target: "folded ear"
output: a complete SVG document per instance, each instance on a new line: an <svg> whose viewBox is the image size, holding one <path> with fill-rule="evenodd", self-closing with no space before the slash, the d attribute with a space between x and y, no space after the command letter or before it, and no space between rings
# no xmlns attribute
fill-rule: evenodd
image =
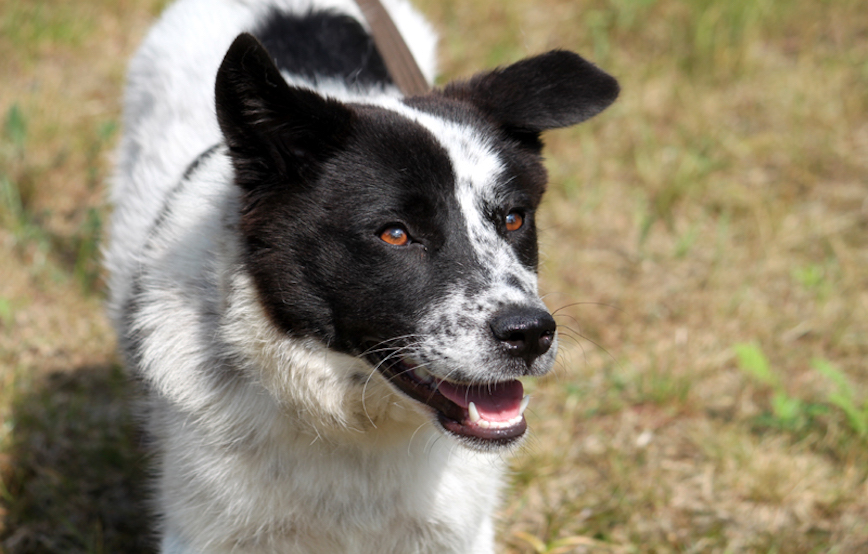
<svg viewBox="0 0 868 554"><path fill-rule="evenodd" d="M605 109L617 98L620 88L615 79L575 53L561 50L555 50L544 54L525 59L509 66L475 76L468 81L451 83L443 90L446 96L470 102L509 131L537 133L549 129L571 126L590 118Z"/></svg>
<svg viewBox="0 0 868 554"><path fill-rule="evenodd" d="M237 37L227 52L217 74L215 89L217 117L236 171L236 180L243 187L249 189L276 177L282 180L296 181L313 175L322 162L340 145L348 130L352 115L349 109L338 101L327 99L309 90L288 85L262 44L253 36L245 33Z"/></svg>

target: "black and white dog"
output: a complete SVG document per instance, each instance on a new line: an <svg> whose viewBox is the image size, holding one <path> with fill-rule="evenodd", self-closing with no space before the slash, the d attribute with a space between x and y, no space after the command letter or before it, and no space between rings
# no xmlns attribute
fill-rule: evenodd
<svg viewBox="0 0 868 554"><path fill-rule="evenodd" d="M180 0L166 11L132 62L126 98L125 127L112 199L115 207L106 259L110 273L110 306L127 364L148 389L147 414L158 467L155 496L163 553L492 553L492 514L498 498L504 453L524 435L526 398L519 377L545 374L553 364L557 343L556 324L536 293L537 245L535 213L547 181L541 158L541 131L579 123L606 108L619 93L616 81L572 52L554 51L408 99L397 92L353 0ZM434 36L426 22L402 0L385 3L430 82L434 73Z"/></svg>

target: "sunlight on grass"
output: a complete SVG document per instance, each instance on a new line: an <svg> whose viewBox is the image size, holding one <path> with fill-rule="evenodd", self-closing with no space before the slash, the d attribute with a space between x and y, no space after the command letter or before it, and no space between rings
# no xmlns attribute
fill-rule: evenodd
<svg viewBox="0 0 868 554"><path fill-rule="evenodd" d="M544 136L551 184L540 217L542 290L559 323L562 348L554 375L529 383L531 437L515 460L498 527L502 551L514 554L568 552L865 552L868 541L868 231L868 13L860 0L818 1L540 0L414 0L440 30L443 81L552 48L575 49L619 78L624 91L613 107L588 123ZM119 134L121 84L125 63L164 0L88 0L76 3L0 1L0 118L0 249L0 550L7 552L147 552L145 524L135 519L146 462L125 399L130 391L115 362L113 339L102 312L99 259L110 151Z"/></svg>

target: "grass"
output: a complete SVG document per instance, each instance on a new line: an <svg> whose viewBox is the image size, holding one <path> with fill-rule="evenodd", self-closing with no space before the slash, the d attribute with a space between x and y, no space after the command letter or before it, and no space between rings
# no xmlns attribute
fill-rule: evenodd
<svg viewBox="0 0 868 554"><path fill-rule="evenodd" d="M512 479L500 517L501 550L511 553L572 552L864 552L868 545L868 155L868 14L860 1L562 0L415 0L441 31L442 73L449 79L553 47L574 48L618 76L623 95L610 110L584 125L546 135L550 190L542 214L542 288L560 323L563 347L554 376L529 384L531 440L513 463ZM108 153L118 135L119 103L125 62L163 2L154 0L0 1L0 118L0 249L0 549L9 552L132 552L146 549L145 524L133 516L142 496L143 455L124 400L128 392L113 352L113 337L104 318L97 248L104 219Z"/></svg>

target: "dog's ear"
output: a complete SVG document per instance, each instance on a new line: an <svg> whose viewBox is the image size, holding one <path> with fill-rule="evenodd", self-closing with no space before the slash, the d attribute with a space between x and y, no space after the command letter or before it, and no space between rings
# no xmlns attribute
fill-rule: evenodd
<svg viewBox="0 0 868 554"><path fill-rule="evenodd" d="M276 177L282 181L296 182L314 176L319 166L335 149L339 148L352 120L352 112L340 102L325 98L309 90L288 85L262 44L253 36L245 33L237 37L226 54L217 74L215 88L216 108L219 125L226 141L236 173L236 180L244 189L251 189L264 182L271 182Z"/></svg>
<svg viewBox="0 0 868 554"><path fill-rule="evenodd" d="M588 119L608 107L618 96L620 88L615 79L575 53L561 50L554 50L493 71L479 74L467 81L451 83L443 91L446 96L470 102L509 132L536 135L545 130L570 126Z"/></svg>

